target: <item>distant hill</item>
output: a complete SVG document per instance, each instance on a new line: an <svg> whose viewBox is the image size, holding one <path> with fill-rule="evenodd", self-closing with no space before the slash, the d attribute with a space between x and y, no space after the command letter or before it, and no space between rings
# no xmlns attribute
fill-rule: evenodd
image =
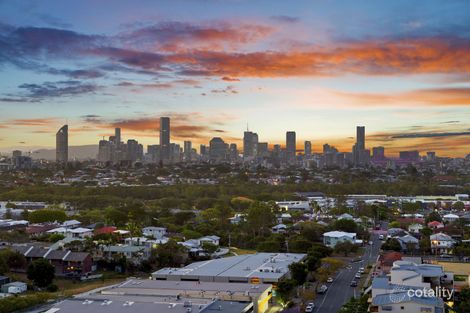
<svg viewBox="0 0 470 313"><path fill-rule="evenodd" d="M92 159L96 159L98 152L98 145L84 145L80 146L69 146L69 160L73 160L75 159L79 160ZM56 156L55 149L39 149L37 150L33 150L32 156L34 159L38 159L55 160Z"/></svg>

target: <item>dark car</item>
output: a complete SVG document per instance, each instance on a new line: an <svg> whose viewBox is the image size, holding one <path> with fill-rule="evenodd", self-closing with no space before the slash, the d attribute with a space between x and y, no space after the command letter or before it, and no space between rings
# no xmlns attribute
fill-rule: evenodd
<svg viewBox="0 0 470 313"><path fill-rule="evenodd" d="M352 287L357 287L358 285L357 281L353 280L350 285Z"/></svg>

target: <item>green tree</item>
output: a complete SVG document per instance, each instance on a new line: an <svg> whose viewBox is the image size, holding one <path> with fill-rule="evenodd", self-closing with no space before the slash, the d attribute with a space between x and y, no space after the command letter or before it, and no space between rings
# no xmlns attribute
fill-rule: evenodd
<svg viewBox="0 0 470 313"><path fill-rule="evenodd" d="M295 281L296 285L302 285L306 282L307 274L308 274L307 265L303 263L297 262L290 265L289 264L289 268L291 275L292 280Z"/></svg>
<svg viewBox="0 0 470 313"><path fill-rule="evenodd" d="M394 238L388 238L386 242L382 244L382 249L385 250L389 250L396 251L398 252L402 250L401 246L398 240Z"/></svg>
<svg viewBox="0 0 470 313"><path fill-rule="evenodd" d="M277 299L281 304L281 305L285 306L291 298L294 290L295 284L295 282L291 280L281 280L277 285L276 293L276 297Z"/></svg>
<svg viewBox="0 0 470 313"><path fill-rule="evenodd" d="M55 270L54 266L50 264L47 260L41 258L32 262L27 269L27 278L33 281L36 286L43 288L51 284L55 276Z"/></svg>
<svg viewBox="0 0 470 313"><path fill-rule="evenodd" d="M389 223L388 227L391 228L400 228L400 223L396 221L393 221Z"/></svg>
<svg viewBox="0 0 470 313"><path fill-rule="evenodd" d="M455 312L458 313L470 313L470 290L469 288L465 288L463 289L462 289L459 295L458 301L456 303L455 308Z"/></svg>
<svg viewBox="0 0 470 313"><path fill-rule="evenodd" d="M247 217L247 223L249 228L253 232L254 236L261 235L261 236L265 235L269 232L270 228L274 223L275 219L275 214L273 211L273 207L269 204L262 202L253 202L248 210Z"/></svg>
<svg viewBox="0 0 470 313"><path fill-rule="evenodd" d="M442 222L442 219L440 215L437 211L432 211L426 218L426 223L428 223L434 221Z"/></svg>
<svg viewBox="0 0 470 313"><path fill-rule="evenodd" d="M29 222L34 223L55 222L63 222L68 218L63 210L55 209L40 209L42 210L37 210L33 211L28 214L28 218Z"/></svg>
<svg viewBox="0 0 470 313"><path fill-rule="evenodd" d="M333 228L336 230L353 233L356 233L357 231L357 225L353 220L345 219L339 219L341 220L336 220L333 225Z"/></svg>
<svg viewBox="0 0 470 313"><path fill-rule="evenodd" d="M349 255L348 254L352 252L356 252L358 249L358 247L356 245L349 241L343 241L339 242L335 245L334 250L336 253L340 253L344 254L345 257Z"/></svg>

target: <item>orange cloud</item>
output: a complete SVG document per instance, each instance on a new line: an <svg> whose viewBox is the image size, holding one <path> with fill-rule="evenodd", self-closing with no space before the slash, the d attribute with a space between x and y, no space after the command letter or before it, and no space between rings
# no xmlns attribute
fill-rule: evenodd
<svg viewBox="0 0 470 313"><path fill-rule="evenodd" d="M415 90L393 94L367 93L350 93L335 91L334 94L354 101L358 105L396 106L399 105L420 105L443 106L466 106L470 105L470 88L463 87L459 88L443 88L423 89Z"/></svg>

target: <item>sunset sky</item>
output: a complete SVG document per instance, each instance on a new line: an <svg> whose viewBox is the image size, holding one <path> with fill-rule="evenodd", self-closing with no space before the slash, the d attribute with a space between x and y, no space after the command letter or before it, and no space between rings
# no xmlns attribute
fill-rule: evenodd
<svg viewBox="0 0 470 313"><path fill-rule="evenodd" d="M305 140L311 140L315 151L319 151L324 143L334 145L343 151L350 151L354 140L356 124L366 126L367 148L382 145L391 157L401 150L435 151L442 156L464 156L470 152L470 1L319 1L232 0L110 1L98 0L63 1L1 1L0 8L0 151L16 148L54 147L56 130L68 121L70 132L69 145L96 144L104 136L109 136L115 127L122 127L122 139L134 138L145 145L158 143L158 118L163 115L172 117L172 141L192 140L194 144L207 143L214 135L239 144L246 128L258 133L260 141L284 144L286 131L296 130L299 148Z"/></svg>

